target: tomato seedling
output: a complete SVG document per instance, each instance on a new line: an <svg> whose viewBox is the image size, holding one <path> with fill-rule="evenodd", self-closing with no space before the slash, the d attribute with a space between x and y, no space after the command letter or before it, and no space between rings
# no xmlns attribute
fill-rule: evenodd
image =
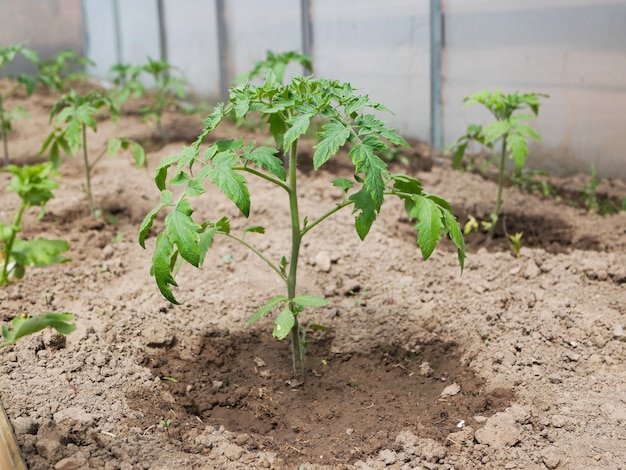
<svg viewBox="0 0 626 470"><path fill-rule="evenodd" d="M25 74L20 74L12 85L4 93L0 93L0 133L3 144L4 156L4 164L8 165L10 160L8 146L8 134L12 128L12 123L20 117L26 114L22 107L18 107L11 109L5 109L5 100L11 96L23 85L28 95L32 94L36 85L36 78ZM21 44L4 47L0 45L0 71L9 64L19 55L20 55L35 64L39 64L39 60L38 56L34 50L28 48Z"/></svg>
<svg viewBox="0 0 626 470"><path fill-rule="evenodd" d="M46 138L38 155L42 155L49 148L49 158L57 169L60 165L60 151L71 157L82 148L86 182L86 192L90 211L93 217L98 217L103 214L94 201L92 190L91 178L93 169L103 156L107 154L112 157L118 154L121 149L131 149L135 164L139 168L146 165L146 158L144 149L140 144L130 139L122 137L113 137L108 140L107 148L103 149L96 157L90 159L87 143L87 128L97 133L97 125L96 116L99 111L107 111L113 121L117 122L120 113L112 100L98 92L91 92L81 95L72 90L67 94L63 95L54 105L50 113L50 121L54 123L55 128Z"/></svg>
<svg viewBox="0 0 626 470"><path fill-rule="evenodd" d="M524 167L526 158L528 154L528 140L542 141L539 135L527 122L537 116L541 104L540 99L548 96L540 93L520 93L505 94L499 90L495 91L486 90L469 96L463 99L467 106L480 104L487 108L495 118L495 121L486 126L470 124L467 129L466 134L460 137L450 148L453 154L453 168L459 168L464 157L469 143L474 141L487 148L491 153L490 161L498 165L498 188L495 209L491 216L491 222L486 223L487 230L493 230L497 221L501 214L503 205L502 193L505 180L505 164L507 156L513 160L516 171L520 172ZM522 108L529 108L533 114L514 114ZM497 156L497 145L500 141L500 154Z"/></svg>
<svg viewBox="0 0 626 470"><path fill-rule="evenodd" d="M165 110L175 105L177 99L183 99L186 95L185 88L186 80L177 75L179 69L162 59L157 60L148 57L148 63L138 66L133 66L126 64L118 64L113 66L110 71L113 76L113 82L118 88L115 99L122 106L130 97L139 98L147 94L147 89L144 83L145 76L149 77L153 83L154 94L152 102L148 105L138 108L144 120L154 120L160 137L163 143L169 143L168 136L162 124L162 117Z"/></svg>
<svg viewBox="0 0 626 470"><path fill-rule="evenodd" d="M157 236L151 271L162 294L172 303L178 304L171 287L177 285L174 275L178 257L196 267L202 266L208 251L217 236L229 238L248 248L271 268L286 286L286 294L273 297L248 320L249 325L281 306L272 334L281 340L290 335L296 384L304 381L303 349L298 315L306 307L326 306L325 298L297 291L297 276L301 243L304 236L336 212L349 207L355 215L355 227L358 237L365 240L387 196L402 198L409 219L416 220L417 243L425 260L430 256L442 234L449 235L457 248L459 262L463 265L465 249L461 231L448 202L423 190L421 182L409 176L391 173L378 154L388 147L387 143L409 147L404 139L374 115L363 110L389 111L383 105L374 102L366 95L356 94L350 84L319 78L295 76L288 85L282 85L270 70L264 84L256 86L247 82L231 89L229 104L219 104L204 121L205 127L198 140L178 153L165 158L157 168L155 182L161 193L161 202L145 218L140 228L139 242L144 248L146 237L156 216L163 209L168 209L164 228ZM288 200L291 231L291 251L279 261L271 260L244 238L246 232L265 233L263 226L246 227L240 235L233 232L227 217L197 222L193 217L192 199L205 193L205 184L213 183L229 198L246 218L250 215L250 196L246 176L258 177L283 190ZM315 118L323 122L313 157L314 170L318 170L344 146L350 145L349 156L355 168L353 179L339 178L331 182L344 197L341 201L315 217L301 217L299 207L298 142L313 123ZM203 151L200 147L230 112L240 119L258 112L268 124L276 146L257 146L254 142L244 143L244 139L218 140ZM168 169L174 165L174 176L168 181L171 187L181 186L185 189L177 199L167 185ZM278 155L286 156L286 166Z"/></svg>
<svg viewBox="0 0 626 470"><path fill-rule="evenodd" d="M74 50L66 50L59 53L51 59L38 63L38 74L37 79L46 87L52 91L61 91L69 89L73 83L83 81L88 77L85 71L85 66L94 66L95 62L85 57L81 57Z"/></svg>
<svg viewBox="0 0 626 470"><path fill-rule="evenodd" d="M9 172L13 175L11 182L7 187L8 191L13 191L21 198L21 203L17 212L14 217L12 224L6 225L0 222L0 260L1 264L0 273L0 287L13 280L21 279L24 275L27 267L40 267L70 261L60 255L68 251L69 245L65 240L50 240L39 238L32 240L23 240L16 237L21 230L21 222L26 209L33 207L40 207L42 214L47 202L54 197L52 191L58 186L52 178L54 174L53 166L48 162L43 164L19 167L15 165L4 167L1 171Z"/></svg>

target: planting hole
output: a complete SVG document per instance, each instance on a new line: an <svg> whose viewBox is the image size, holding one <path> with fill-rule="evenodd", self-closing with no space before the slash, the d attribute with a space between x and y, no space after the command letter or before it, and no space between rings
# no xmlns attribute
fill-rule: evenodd
<svg viewBox="0 0 626 470"><path fill-rule="evenodd" d="M145 357L143 362L158 377L174 377L178 382L163 381L164 397L142 396L132 398L130 405L144 414L143 427L174 411L180 426L170 433L182 442L191 440L207 426L223 426L228 430L248 437L241 439L247 447L275 452L288 464L293 464L304 457L323 456L319 463L334 464L356 461L378 453L382 449L392 447L399 432L408 429L419 437L435 439L445 445L448 434L458 431L458 423L462 421L475 428L480 427L474 416L487 417L511 405L514 396L510 390L487 391L482 380L459 361L461 352L455 344L439 342L419 345L415 352L408 352L400 346L375 346L370 353L332 353L332 337L327 333L317 333L311 340L306 359L307 383L293 390L287 384L291 377L291 356L287 342L278 342L266 333L252 332L244 337L218 332L201 339L194 349L192 359L183 344Z"/></svg>

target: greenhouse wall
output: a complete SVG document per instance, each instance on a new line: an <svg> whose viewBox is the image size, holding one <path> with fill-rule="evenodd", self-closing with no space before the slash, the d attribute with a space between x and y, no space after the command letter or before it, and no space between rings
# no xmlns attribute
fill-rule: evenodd
<svg viewBox="0 0 626 470"><path fill-rule="evenodd" d="M463 97L484 89L532 91L550 94L533 125L543 137L543 143L531 146L531 166L556 173L589 172L593 162L600 176L626 176L623 110L626 100L626 0L429 0L265 0L261 2L253 0L107 0L9 1L0 1L0 40L3 44L24 41L45 54L68 47L85 53L98 64L89 72L105 80L110 66L118 62L143 63L147 57L161 56L182 70L193 90L200 96L214 102L225 99L232 81L265 55L265 51L299 50L312 55L316 75L348 81L395 112L384 117L405 136L430 142L436 147L449 145L473 122L486 124L490 117L478 107L465 108ZM299 68L292 66L291 73L303 73Z"/></svg>

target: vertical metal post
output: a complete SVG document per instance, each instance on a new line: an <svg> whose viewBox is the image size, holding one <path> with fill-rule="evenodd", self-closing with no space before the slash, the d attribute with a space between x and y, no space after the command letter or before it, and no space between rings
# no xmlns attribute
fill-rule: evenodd
<svg viewBox="0 0 626 470"><path fill-rule="evenodd" d="M216 0L217 37L219 61L219 68L220 88L221 98L223 102L227 102L229 98L229 87L230 85L228 69L228 46L227 31L225 7L224 0Z"/></svg>
<svg viewBox="0 0 626 470"><path fill-rule="evenodd" d="M310 9L311 5L310 0L301 0L301 19L302 41L302 53L312 58L312 32L311 13ZM306 75L312 73L312 70L308 70L307 67L303 67L303 73Z"/></svg>
<svg viewBox="0 0 626 470"><path fill-rule="evenodd" d="M431 69L430 78L430 106L431 128L430 142L433 149L438 151L442 149L443 145L443 122L442 103L443 99L442 74L442 53L444 40L443 21L442 0L431 0L430 5L430 65Z"/></svg>
<svg viewBox="0 0 626 470"><path fill-rule="evenodd" d="M159 32L159 43L161 60L168 62L167 36L165 21L164 8L164 4L163 0L157 0L157 12Z"/></svg>
<svg viewBox="0 0 626 470"><path fill-rule="evenodd" d="M86 24L86 19L87 9L85 5L85 0L81 0L80 9L81 7L81 39L82 43L81 45L82 49L80 55L87 57L90 52L89 35L88 30ZM84 72L90 73L86 64Z"/></svg>
<svg viewBox="0 0 626 470"><path fill-rule="evenodd" d="M116 62L117 64L123 63L122 50L121 28L120 23L119 0L113 0L113 5L112 3L113 10L114 30L115 36L115 40Z"/></svg>

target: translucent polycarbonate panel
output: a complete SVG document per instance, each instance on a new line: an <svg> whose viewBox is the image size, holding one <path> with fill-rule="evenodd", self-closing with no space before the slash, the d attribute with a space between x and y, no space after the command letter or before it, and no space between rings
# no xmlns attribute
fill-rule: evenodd
<svg viewBox="0 0 626 470"><path fill-rule="evenodd" d="M217 34L216 10L214 1L198 0L165 0L164 5L164 15L166 30L168 61L173 65L178 67L192 87L194 92L201 96L218 100L220 88L219 77L219 60Z"/></svg>
<svg viewBox="0 0 626 470"><path fill-rule="evenodd" d="M52 58L62 50L71 49L82 53L81 8L80 0L21 0L19 1L0 1L0 44L7 46L20 43L24 43L39 53L41 59L46 60ZM11 73L34 72L35 68L24 59L19 57L6 70Z"/></svg>
<svg viewBox="0 0 626 470"><path fill-rule="evenodd" d="M129 63L135 65L146 63L148 57L155 58L159 58L161 54L159 36L159 27L157 7L157 2L154 0L118 0L121 40L122 62Z"/></svg>
<svg viewBox="0 0 626 470"><path fill-rule="evenodd" d="M94 0L83 0L83 17L85 37L84 36L85 55L95 62L94 66L89 68L89 72L94 76L102 79L106 78L109 67L119 61L116 35L115 28L115 15L112 1Z"/></svg>
<svg viewBox="0 0 626 470"><path fill-rule="evenodd" d="M425 140L430 136L430 89L429 2L409 0L312 0L313 46L314 66L317 75L351 82L356 87L361 87L375 100L383 103L393 111L395 115L386 114L382 116L388 123L404 135Z"/></svg>
<svg viewBox="0 0 626 470"><path fill-rule="evenodd" d="M240 74L250 71L256 62L265 58L267 49L276 52L284 52L293 50L302 51L301 28L301 16L300 1L294 0L265 0L261 2L256 0L225 1L226 28L229 58L228 63L228 76L231 82ZM288 69L289 73L302 73L302 69L297 67Z"/></svg>
<svg viewBox="0 0 626 470"><path fill-rule="evenodd" d="M626 1L540 0L472 0L445 0L444 102L444 143L449 144L462 134L469 122L487 123L490 117L476 105L470 108L463 107L463 97L480 90L500 88L504 91L533 91L550 94L534 126L543 137L543 144L532 146L530 161L532 166L560 173L575 171L590 172L590 163L595 162L599 174L605 176L626 175L624 160L626 145L624 140L626 95Z"/></svg>

